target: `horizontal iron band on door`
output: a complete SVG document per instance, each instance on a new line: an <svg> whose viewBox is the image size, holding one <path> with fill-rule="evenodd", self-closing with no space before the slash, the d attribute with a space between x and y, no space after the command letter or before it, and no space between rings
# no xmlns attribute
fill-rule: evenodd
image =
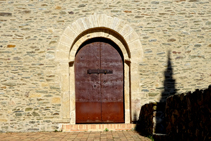
<svg viewBox="0 0 211 141"><path fill-rule="evenodd" d="M90 74L112 74L113 72L113 70L99 69L91 69L87 70L87 73Z"/></svg>

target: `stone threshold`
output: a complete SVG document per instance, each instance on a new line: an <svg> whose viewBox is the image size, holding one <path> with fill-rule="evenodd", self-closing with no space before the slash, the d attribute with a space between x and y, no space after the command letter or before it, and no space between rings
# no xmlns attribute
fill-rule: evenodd
<svg viewBox="0 0 211 141"><path fill-rule="evenodd" d="M135 126L135 124L126 124L122 123L124 124L77 124L73 125L69 124L62 124L62 131L65 132L76 132L93 131L121 131L130 130L134 130Z"/></svg>

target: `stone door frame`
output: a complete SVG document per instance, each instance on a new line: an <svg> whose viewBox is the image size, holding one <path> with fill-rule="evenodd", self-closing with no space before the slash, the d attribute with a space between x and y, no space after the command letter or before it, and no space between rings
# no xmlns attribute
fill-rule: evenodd
<svg viewBox="0 0 211 141"><path fill-rule="evenodd" d="M82 43L92 38L98 38L96 37L106 38L112 41L117 44L122 52L124 59L124 82L125 114L125 123L131 123L131 104L130 102L132 97L140 93L139 85L140 81L139 78L138 67L139 63L143 61L143 52L141 43L138 34L134 31L132 27L124 21L120 19L115 17L111 17L104 14L95 14L90 16L78 19L66 28L63 33L58 44L56 52L56 58L55 60L58 64L57 70L57 74L60 78L61 96L61 107L60 122L64 122L72 124L75 124L76 119L75 116L75 84L74 63L75 55L78 49Z"/></svg>

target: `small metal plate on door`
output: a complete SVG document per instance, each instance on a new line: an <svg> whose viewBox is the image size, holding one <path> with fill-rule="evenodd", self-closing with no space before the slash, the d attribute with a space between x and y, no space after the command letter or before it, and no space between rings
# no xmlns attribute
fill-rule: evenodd
<svg viewBox="0 0 211 141"><path fill-rule="evenodd" d="M87 73L90 74L112 74L113 72L113 70L99 69L91 69L87 70Z"/></svg>

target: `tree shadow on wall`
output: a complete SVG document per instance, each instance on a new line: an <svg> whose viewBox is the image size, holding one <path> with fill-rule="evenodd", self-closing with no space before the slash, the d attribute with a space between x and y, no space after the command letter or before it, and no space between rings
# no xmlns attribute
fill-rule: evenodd
<svg viewBox="0 0 211 141"><path fill-rule="evenodd" d="M165 133L166 126L165 125L165 113L166 99L170 96L176 94L177 91L175 87L175 79L173 79L173 72L172 63L170 55L170 51L169 49L168 54L167 67L165 71L164 72L164 81L163 83L164 89L162 93L160 101L157 103L156 116L155 115L156 122L155 129L155 133Z"/></svg>
<svg viewBox="0 0 211 141"><path fill-rule="evenodd" d="M154 130L154 133L165 133L166 126L165 125L165 114L166 98L170 96L176 94L175 81L173 78L173 72L172 63L170 55L170 49L168 52L167 67L165 71L164 72L164 76L163 89L164 89L161 95L161 99L156 104L154 103L146 104L141 107L141 111L140 112L138 121L137 121L135 130L141 134L141 135L148 136L152 135ZM153 125L153 116L155 120L154 122L157 124ZM154 125L154 129L153 128Z"/></svg>

